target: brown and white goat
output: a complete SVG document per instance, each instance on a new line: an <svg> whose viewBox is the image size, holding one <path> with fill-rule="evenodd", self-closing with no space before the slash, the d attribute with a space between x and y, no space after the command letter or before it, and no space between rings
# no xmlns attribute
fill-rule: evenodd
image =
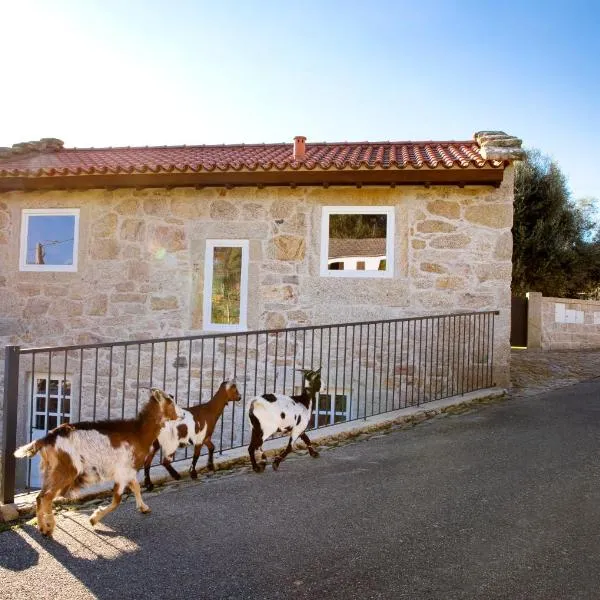
<svg viewBox="0 0 600 600"><path fill-rule="evenodd" d="M38 526L42 534L51 536L56 526L51 503L57 495L67 496L86 484L114 480L112 503L95 511L89 520L93 526L120 504L124 490L128 486L134 494L137 508L143 513L150 513L150 508L143 502L136 473L143 463L149 448L164 424L179 417L181 412L171 396L154 387L148 401L135 419L63 424L49 432L46 436L18 448L14 453L16 457L31 457L40 452L43 484L36 501Z"/></svg>
<svg viewBox="0 0 600 600"><path fill-rule="evenodd" d="M211 471L215 471L213 458L214 452L214 445L211 439L215 426L229 401L237 401L241 399L236 382L232 380L227 380L222 382L212 399L207 403L186 408L180 408L184 415L177 420L165 423L144 462L144 471L145 475L144 484L148 492L154 488L150 478L150 466L157 451L161 448L163 456L162 464L174 479L179 480L181 477L171 464L177 448L189 445L194 445L194 452L190 469L190 475L193 480L197 478L196 466L203 444L208 448L208 457L207 468Z"/></svg>

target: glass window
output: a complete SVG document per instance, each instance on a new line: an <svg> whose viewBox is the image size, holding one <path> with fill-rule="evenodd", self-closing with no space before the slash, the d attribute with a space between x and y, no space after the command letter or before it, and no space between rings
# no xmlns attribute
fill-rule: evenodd
<svg viewBox="0 0 600 600"><path fill-rule="evenodd" d="M246 328L248 261L248 241L214 240L207 240L205 267L204 306L204 328L215 330L238 330Z"/></svg>
<svg viewBox="0 0 600 600"><path fill-rule="evenodd" d="M79 209L23 209L22 214L20 258L20 271L77 271L78 230L79 226Z"/></svg>
<svg viewBox="0 0 600 600"><path fill-rule="evenodd" d="M71 415L70 411L71 407L71 382L63 379L50 379L44 378L37 378L34 387L33 418L33 425L34 429L46 431L52 429L61 423L69 422ZM46 414L46 405L49 411Z"/></svg>
<svg viewBox="0 0 600 600"><path fill-rule="evenodd" d="M348 396L345 394L336 394L334 395L321 393L317 396L315 405L314 416L314 427L319 427L343 422L348 419Z"/></svg>
<svg viewBox="0 0 600 600"><path fill-rule="evenodd" d="M394 207L324 207L322 217L321 262L321 275L337 277L392 277L394 230Z"/></svg>

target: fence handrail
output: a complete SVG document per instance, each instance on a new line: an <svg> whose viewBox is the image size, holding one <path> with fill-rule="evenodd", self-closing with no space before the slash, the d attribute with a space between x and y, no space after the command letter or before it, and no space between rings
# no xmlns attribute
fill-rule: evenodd
<svg viewBox="0 0 600 600"><path fill-rule="evenodd" d="M163 343L192 341L218 338L222 339L250 335L276 334L288 332L305 331L309 330L370 325L390 323L396 323L416 321L430 319L438 319L459 316L484 315L488 314L499 315L501 311L495 310L486 311L460 311L452 313L426 315L417 317L407 317L377 320L299 326L287 328L239 331L235 332L224 332L209 334L200 334L188 336L180 336L161 338L153 338L112 342L102 342L79 345L53 346L22 348L17 346L20 354L28 354L44 352L60 352L100 348L121 347L133 345L143 345L155 343Z"/></svg>
<svg viewBox="0 0 600 600"><path fill-rule="evenodd" d="M187 405L201 403L213 394L215 381L229 373L243 380L243 409L230 409L225 433L225 415L221 420L219 452L245 445L246 427L246 399L267 392L295 393L297 367L316 364L324 365L327 372L322 405L317 399L312 417L315 428L358 419L467 392L494 386L494 326L499 310L470 311L247 331L224 332L75 345L30 347L6 346L4 379L3 444L0 455L0 501L11 504L17 484L24 480L30 485L33 466L28 462L26 478L13 456L16 441L38 435L64 422L118 418L137 410L141 390L161 381L172 386L175 397L187 397ZM224 444L224 437L230 436L229 446Z"/></svg>

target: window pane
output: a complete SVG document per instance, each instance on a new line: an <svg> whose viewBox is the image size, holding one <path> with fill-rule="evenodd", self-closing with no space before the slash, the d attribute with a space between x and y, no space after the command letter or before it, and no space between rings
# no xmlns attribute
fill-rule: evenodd
<svg viewBox="0 0 600 600"><path fill-rule="evenodd" d="M45 416L43 415L37 415L35 419L35 426L34 426L36 429L45 430Z"/></svg>
<svg viewBox="0 0 600 600"><path fill-rule="evenodd" d="M58 408L58 399L55 397L50 397L49 402L49 412L51 412L56 413Z"/></svg>
<svg viewBox="0 0 600 600"><path fill-rule="evenodd" d="M45 394L46 392L46 379L37 379L37 393L40 394Z"/></svg>
<svg viewBox="0 0 600 600"><path fill-rule="evenodd" d="M73 265L74 234L75 230L75 215L28 215L27 249L26 264Z"/></svg>
<svg viewBox="0 0 600 600"><path fill-rule="evenodd" d="M345 395L336 395L335 400L335 411L338 412L345 412L346 410L347 399Z"/></svg>
<svg viewBox="0 0 600 600"><path fill-rule="evenodd" d="M49 416L48 419L48 430L55 429L53 428L57 427L57 417L55 416Z"/></svg>
<svg viewBox="0 0 600 600"><path fill-rule="evenodd" d="M213 255L213 274L212 289L211 322L215 324L225 324L232 325L240 323L240 301L242 258L242 247L215 247Z"/></svg>
<svg viewBox="0 0 600 600"><path fill-rule="evenodd" d="M46 405L45 401L45 397L36 397L36 411L39 412L45 412L45 405Z"/></svg>
<svg viewBox="0 0 600 600"><path fill-rule="evenodd" d="M386 264L387 214L330 214L329 219L329 235L328 270L359 271L375 271L382 270L381 266Z"/></svg>
<svg viewBox="0 0 600 600"><path fill-rule="evenodd" d="M53 379L51 380L50 381L50 394L55 395L59 394L58 393L58 380Z"/></svg>
<svg viewBox="0 0 600 600"><path fill-rule="evenodd" d="M62 404L62 412L65 414L69 414L70 412L70 399L68 398L64 398Z"/></svg>

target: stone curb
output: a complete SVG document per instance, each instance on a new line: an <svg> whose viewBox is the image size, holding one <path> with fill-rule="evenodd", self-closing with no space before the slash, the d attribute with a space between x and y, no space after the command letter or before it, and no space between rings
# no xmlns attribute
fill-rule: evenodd
<svg viewBox="0 0 600 600"><path fill-rule="evenodd" d="M400 429L406 429L437 416L444 415L461 414L474 408L502 400L507 397L507 390L499 388L488 388L482 390L427 403L425 405L409 407L391 412L331 426L324 429L311 432L313 444L325 449L367 439L381 433L388 433ZM219 476L237 467L249 467L250 463L247 446L223 452L223 456L215 457L216 474L211 474L206 468L198 469L199 476L197 481L190 479L187 472L192 459L178 461L172 465L182 476L182 480L174 481L159 464L153 468L152 478L155 489L151 492L143 492L147 498L184 484L195 484L205 478ZM112 494L112 486L97 486L74 498L55 501L55 510L79 508L94 508ZM0 505L0 522L29 519L35 515L35 492L15 497L15 504L7 505ZM285 447L286 437L270 440L263 445L266 455L271 458ZM307 449L303 443L298 443L295 451ZM141 474L137 477L143 484L143 478ZM289 456L286 461L293 460L293 456Z"/></svg>

